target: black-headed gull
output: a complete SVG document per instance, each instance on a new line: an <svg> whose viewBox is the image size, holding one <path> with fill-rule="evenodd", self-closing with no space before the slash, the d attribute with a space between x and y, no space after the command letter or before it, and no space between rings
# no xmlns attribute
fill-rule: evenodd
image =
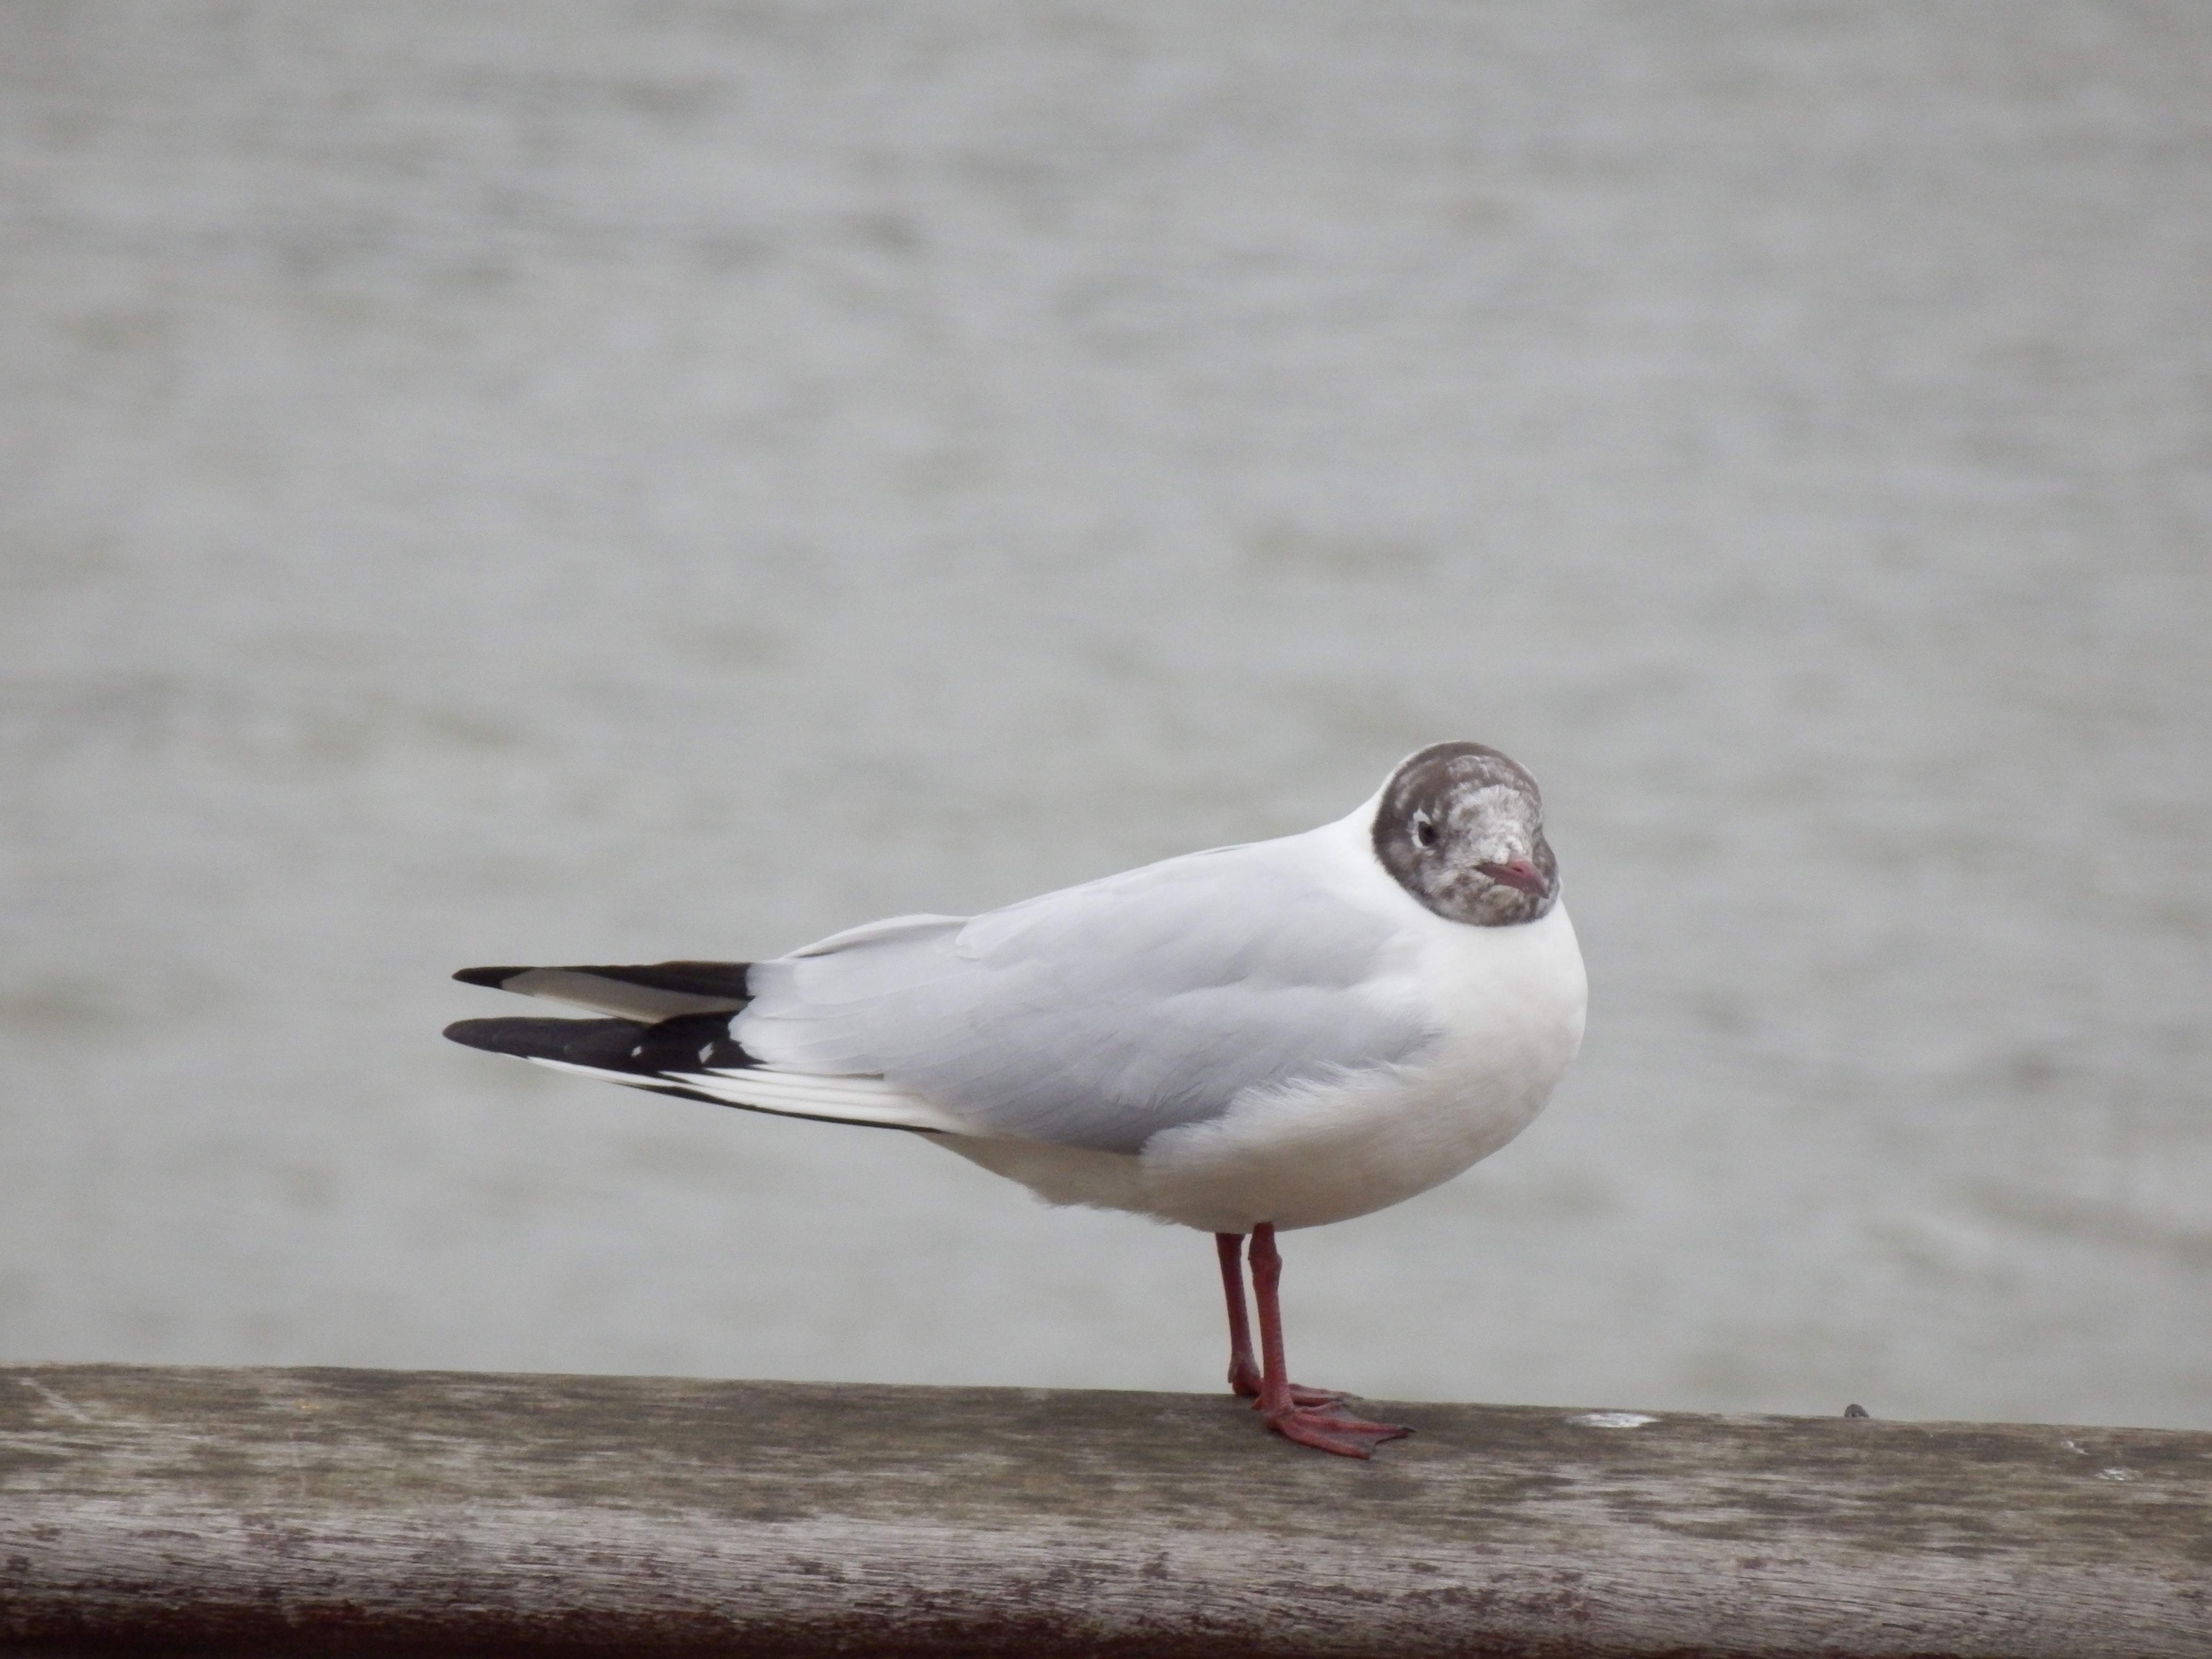
<svg viewBox="0 0 2212 1659"><path fill-rule="evenodd" d="M1299 835L1176 857L969 918L915 915L874 922L758 963L463 969L457 979L598 1010L605 1019L469 1019L447 1029L455 1042L633 1086L764 1111L919 1132L1052 1202L1121 1209L1215 1233L1228 1302L1233 1387L1291 1440L1355 1457L1408 1431L1357 1419L1338 1396L1288 1382L1280 1335L1275 1231L1348 1219L1407 1199L1457 1175L1518 1134L1550 1097L1578 1048L1587 988L1532 777L1497 750L1455 741L1416 752L1349 817ZM1241 1257L1247 1236L1261 1335L1258 1364L1250 1346Z"/></svg>

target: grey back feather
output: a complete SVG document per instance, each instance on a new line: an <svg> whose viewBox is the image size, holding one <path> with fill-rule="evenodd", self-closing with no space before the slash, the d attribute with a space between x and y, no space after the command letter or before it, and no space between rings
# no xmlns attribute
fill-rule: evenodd
<svg viewBox="0 0 2212 1659"><path fill-rule="evenodd" d="M1315 882L1316 848L1302 836L1183 856L967 919L917 916L872 924L751 968L753 1001L732 1026L747 1053L779 1069L836 1074L874 1074L939 1103L988 1131L1100 1150L1134 1152L1159 1130L1218 1115L1243 1090L1361 1070L1410 1058L1432 1035L1419 1000L1373 970L1397 927L1389 915Z"/></svg>

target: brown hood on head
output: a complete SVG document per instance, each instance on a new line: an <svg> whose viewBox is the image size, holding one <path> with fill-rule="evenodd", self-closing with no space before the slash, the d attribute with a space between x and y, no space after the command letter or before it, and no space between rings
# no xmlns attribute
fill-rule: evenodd
<svg viewBox="0 0 2212 1659"><path fill-rule="evenodd" d="M1418 902L1447 920L1478 926L1510 926L1533 921L1549 913L1559 896L1556 860L1542 833L1542 799L1529 773L1498 750L1473 742L1449 742L1425 748L1402 763L1385 785L1372 827L1372 845L1384 868Z"/></svg>

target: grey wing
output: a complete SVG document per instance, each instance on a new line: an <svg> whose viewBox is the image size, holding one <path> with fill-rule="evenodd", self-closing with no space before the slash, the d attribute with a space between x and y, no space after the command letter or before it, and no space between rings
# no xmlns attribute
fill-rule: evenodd
<svg viewBox="0 0 2212 1659"><path fill-rule="evenodd" d="M1423 1003L1381 967L1395 925L1315 882L1296 837L1176 859L973 918L908 917L859 930L752 968L753 1001L733 1025L739 1042L766 1065L792 1071L872 1075L941 1104L983 1130L1102 1150L1133 1152L1159 1130L1218 1115L1245 1088L1338 1074L1407 1059L1432 1035Z"/></svg>

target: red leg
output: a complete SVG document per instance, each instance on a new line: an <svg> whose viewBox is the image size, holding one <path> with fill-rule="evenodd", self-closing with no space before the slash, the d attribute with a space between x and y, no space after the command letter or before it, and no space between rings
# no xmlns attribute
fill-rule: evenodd
<svg viewBox="0 0 2212 1659"><path fill-rule="evenodd" d="M1225 1297L1231 1351L1227 1382L1234 1393L1246 1398L1255 1398L1261 1394L1261 1375L1252 1349L1242 1260L1243 1236L1233 1232L1215 1235Z"/></svg>
<svg viewBox="0 0 2212 1659"><path fill-rule="evenodd" d="M1352 1415L1338 1397L1327 1397L1319 1404L1300 1400L1287 1378L1279 1297L1281 1265L1271 1224L1261 1224L1255 1227L1249 1252L1259 1320L1263 1375L1257 1407L1271 1429L1299 1443L1346 1456L1369 1458L1376 1445L1412 1433L1407 1428L1365 1421Z"/></svg>
<svg viewBox="0 0 2212 1659"><path fill-rule="evenodd" d="M1224 1233L1215 1235L1225 1298L1231 1349L1228 1381L1235 1395L1256 1401L1261 1391L1262 1372L1253 1354L1242 1257L1243 1235ZM1290 1385L1294 1405L1318 1406L1342 1400L1346 1396L1333 1391Z"/></svg>

